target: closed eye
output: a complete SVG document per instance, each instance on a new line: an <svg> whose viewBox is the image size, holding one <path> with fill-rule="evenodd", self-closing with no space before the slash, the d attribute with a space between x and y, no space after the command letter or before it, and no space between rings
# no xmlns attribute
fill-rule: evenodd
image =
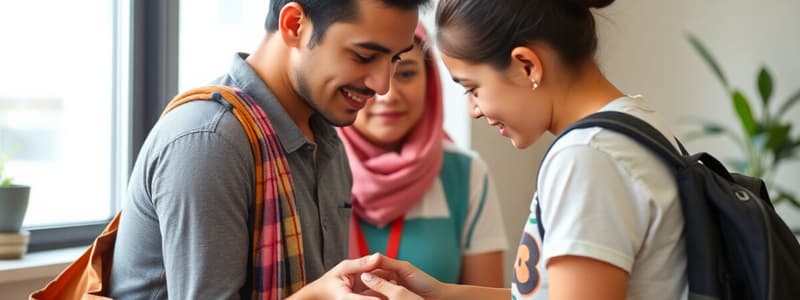
<svg viewBox="0 0 800 300"><path fill-rule="evenodd" d="M355 58L359 63L363 63L364 64L372 62L375 58L375 56L374 55L370 56L363 56L357 53L354 53Z"/></svg>
<svg viewBox="0 0 800 300"><path fill-rule="evenodd" d="M476 88L471 88L467 89L464 93L466 95L470 94L475 97L477 97L477 94L475 92Z"/></svg>

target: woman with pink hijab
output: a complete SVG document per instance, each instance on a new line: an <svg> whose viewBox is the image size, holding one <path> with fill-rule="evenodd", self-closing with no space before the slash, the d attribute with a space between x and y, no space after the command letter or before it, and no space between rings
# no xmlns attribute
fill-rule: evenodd
<svg viewBox="0 0 800 300"><path fill-rule="evenodd" d="M443 282L470 284L497 287L503 286L503 251L508 247L497 198L485 164L476 154L459 148L448 138L443 129L443 105L439 73L432 52L426 46L428 37L421 24L416 31L414 49L402 56L391 82L390 91L371 100L360 112L353 126L342 128L339 132L347 150L353 177L352 201L354 214L351 222L350 257L359 257L375 252L408 261Z"/></svg>

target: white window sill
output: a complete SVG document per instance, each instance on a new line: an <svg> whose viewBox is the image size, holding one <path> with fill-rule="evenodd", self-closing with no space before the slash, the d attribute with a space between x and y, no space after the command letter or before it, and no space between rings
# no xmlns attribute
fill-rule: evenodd
<svg viewBox="0 0 800 300"><path fill-rule="evenodd" d="M65 269L69 264L80 256L87 248L87 246L68 248L36 252L26 254L20 259L16 259L8 260L0 259L0 284L10 283L20 281L47 278L53 278Z"/></svg>

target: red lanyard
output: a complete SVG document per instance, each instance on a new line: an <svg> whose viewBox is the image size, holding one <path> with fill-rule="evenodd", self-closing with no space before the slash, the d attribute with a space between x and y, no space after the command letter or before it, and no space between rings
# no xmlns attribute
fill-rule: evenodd
<svg viewBox="0 0 800 300"><path fill-rule="evenodd" d="M398 254L402 229L404 222L404 216L401 216L391 223L391 229L388 243L385 255L391 258L397 258L397 254ZM359 250L361 256L365 256L369 254L369 249L366 242L363 230L361 226L360 221L356 221L357 230L356 231Z"/></svg>

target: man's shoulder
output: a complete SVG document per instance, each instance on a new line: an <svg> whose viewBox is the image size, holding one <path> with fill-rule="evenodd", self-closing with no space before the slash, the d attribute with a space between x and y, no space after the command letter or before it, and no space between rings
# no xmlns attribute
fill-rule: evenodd
<svg viewBox="0 0 800 300"><path fill-rule="evenodd" d="M152 148L161 149L174 142L183 138L198 134L208 136L207 141L213 142L219 139L236 146L240 146L249 151L249 143L241 125L228 108L214 101L197 100L180 105L162 117L156 124L148 137Z"/></svg>

